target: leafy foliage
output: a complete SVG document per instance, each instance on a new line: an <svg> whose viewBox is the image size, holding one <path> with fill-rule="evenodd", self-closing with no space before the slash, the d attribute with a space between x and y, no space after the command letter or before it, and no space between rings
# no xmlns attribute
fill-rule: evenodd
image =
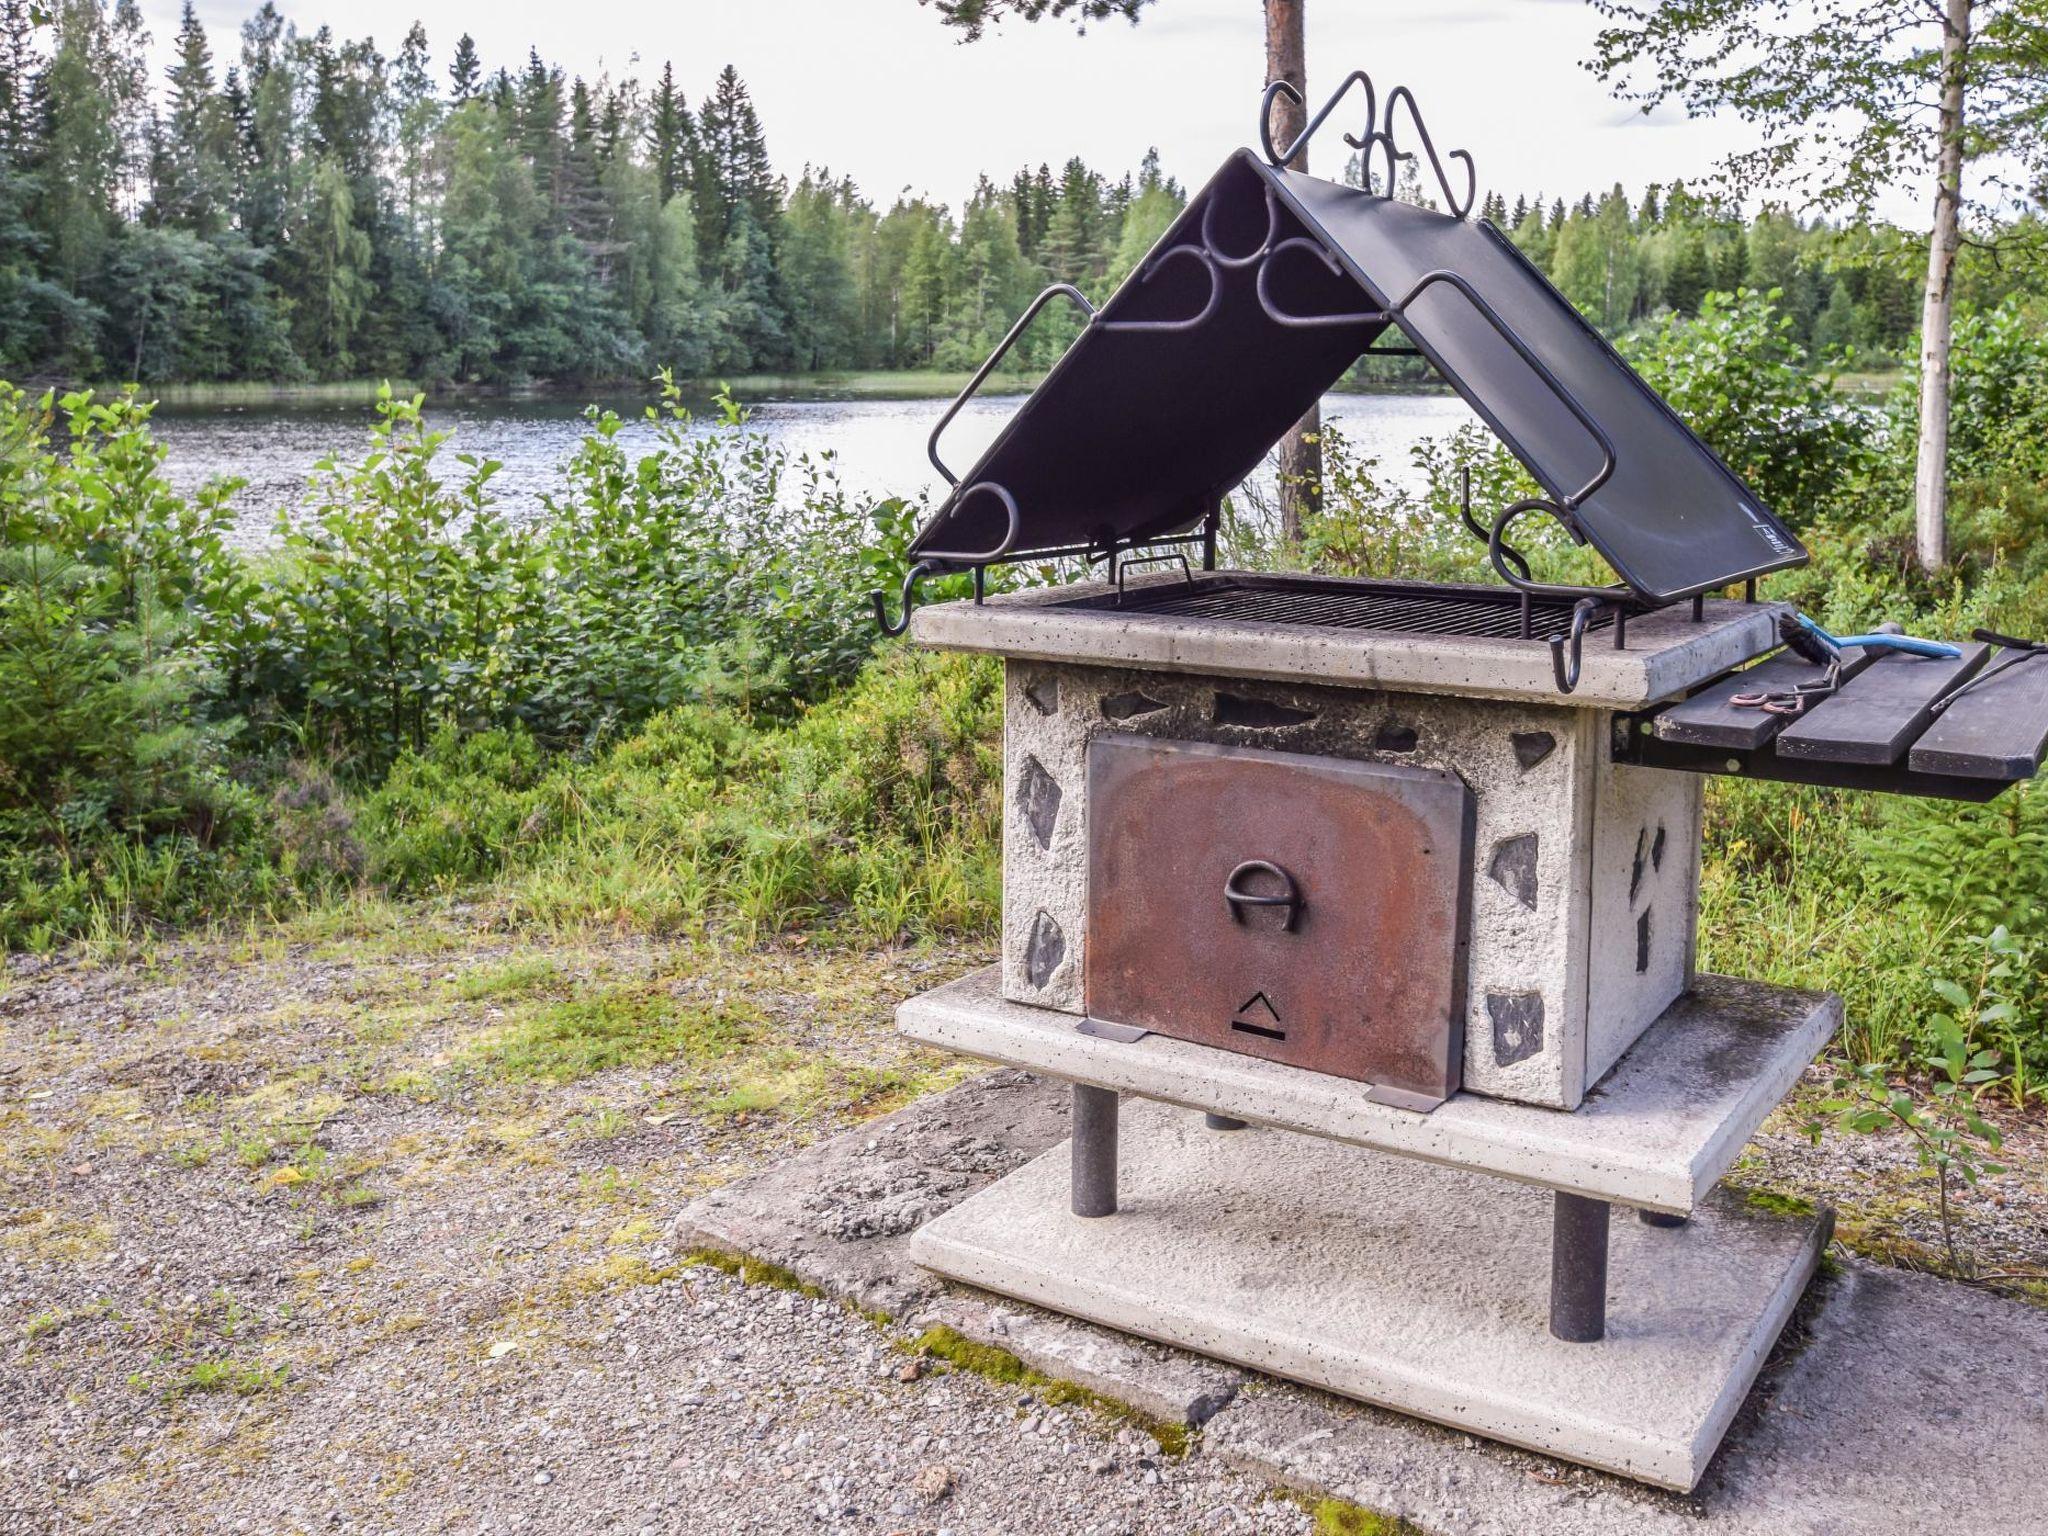
<svg viewBox="0 0 2048 1536"><path fill-rule="evenodd" d="M1795 526L1830 504L1857 464L1865 437L1853 415L1833 396L1831 377L1816 373L1792 334L1792 318L1778 307L1780 291L1760 295L1746 290L1733 294L1707 293L1695 318L1668 316L1625 339L1624 352L1649 384L1699 433L1770 507Z"/></svg>
<svg viewBox="0 0 2048 1536"><path fill-rule="evenodd" d="M278 552L250 560L225 545L224 485L188 502L166 488L144 404L0 393L0 508L8 536L0 576L0 941L41 943L91 924L287 903L368 875L397 890L431 889L490 874L584 791L549 754L594 754L663 712L695 707L708 732L771 730L855 677L873 640L857 597L900 563L914 513L897 501L864 511L849 506L829 465L772 450L729 400L715 432L696 433L668 384L653 448L635 462L620 447L618 418L598 413L543 521L515 528L489 495L494 465L467 459L445 485L435 472L447 438L423 427L418 401L385 396L364 458L322 465L309 517L281 522ZM383 785L352 813L330 767L356 786Z"/></svg>

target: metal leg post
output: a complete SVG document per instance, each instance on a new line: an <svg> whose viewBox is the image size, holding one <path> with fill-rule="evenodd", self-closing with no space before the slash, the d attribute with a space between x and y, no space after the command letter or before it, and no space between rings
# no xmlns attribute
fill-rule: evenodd
<svg viewBox="0 0 2048 1536"><path fill-rule="evenodd" d="M1605 1202L1558 1190L1554 1196L1550 1329L1553 1335L1568 1342L1595 1342L1604 1336L1610 1206Z"/></svg>
<svg viewBox="0 0 2048 1536"><path fill-rule="evenodd" d="M1071 1209L1076 1216L1101 1217L1115 1214L1117 1207L1118 1120L1119 1100L1116 1091L1077 1083L1072 1090L1072 1139Z"/></svg>

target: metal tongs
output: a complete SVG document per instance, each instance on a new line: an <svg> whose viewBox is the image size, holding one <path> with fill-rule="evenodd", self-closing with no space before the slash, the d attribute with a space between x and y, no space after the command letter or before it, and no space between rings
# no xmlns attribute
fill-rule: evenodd
<svg viewBox="0 0 2048 1536"><path fill-rule="evenodd" d="M2048 646L2041 642L2013 637L1982 627L1972 630L1972 640L2000 647L2002 653L1995 662L1956 684L1935 699L1929 709L1937 715L1965 693L2021 663L2048 651Z"/></svg>
<svg viewBox="0 0 2048 1536"><path fill-rule="evenodd" d="M1863 635L1837 637L1803 615L1791 611L1779 618L1779 634L1786 647L1802 658L1826 669L1823 678L1785 688L1737 693L1728 702L1737 707L1759 709L1775 715L1797 716L1839 690L1843 651L1850 648L1894 652L1936 659L1954 659L1962 654L1957 646L1883 630ZM1981 630L1976 638L1986 638Z"/></svg>

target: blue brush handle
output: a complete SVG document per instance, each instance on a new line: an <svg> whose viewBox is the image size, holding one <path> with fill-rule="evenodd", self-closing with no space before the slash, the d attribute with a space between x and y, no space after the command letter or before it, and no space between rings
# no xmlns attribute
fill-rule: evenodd
<svg viewBox="0 0 2048 1536"><path fill-rule="evenodd" d="M1962 656L1960 648L1950 644L1901 635L1878 633L1838 638L1801 614L1798 621L1823 642L1837 650L1853 647L1864 648L1876 651L1892 651L1932 659L1952 659Z"/></svg>

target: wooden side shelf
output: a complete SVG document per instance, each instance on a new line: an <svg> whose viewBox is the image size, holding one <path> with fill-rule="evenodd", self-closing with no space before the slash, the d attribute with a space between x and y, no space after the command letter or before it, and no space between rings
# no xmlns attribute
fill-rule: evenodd
<svg viewBox="0 0 2048 1536"><path fill-rule="evenodd" d="M1937 702L1949 689L1995 664L1990 646L1973 644L1952 660L1850 652L1839 690L1795 718L1732 704L1734 696L1820 680L1820 669L1785 651L1713 683L1686 699L1659 709L1615 716L1614 760L1638 766L1981 802L2038 773L2048 742L2048 653L2017 662L1980 682L1936 713Z"/></svg>

